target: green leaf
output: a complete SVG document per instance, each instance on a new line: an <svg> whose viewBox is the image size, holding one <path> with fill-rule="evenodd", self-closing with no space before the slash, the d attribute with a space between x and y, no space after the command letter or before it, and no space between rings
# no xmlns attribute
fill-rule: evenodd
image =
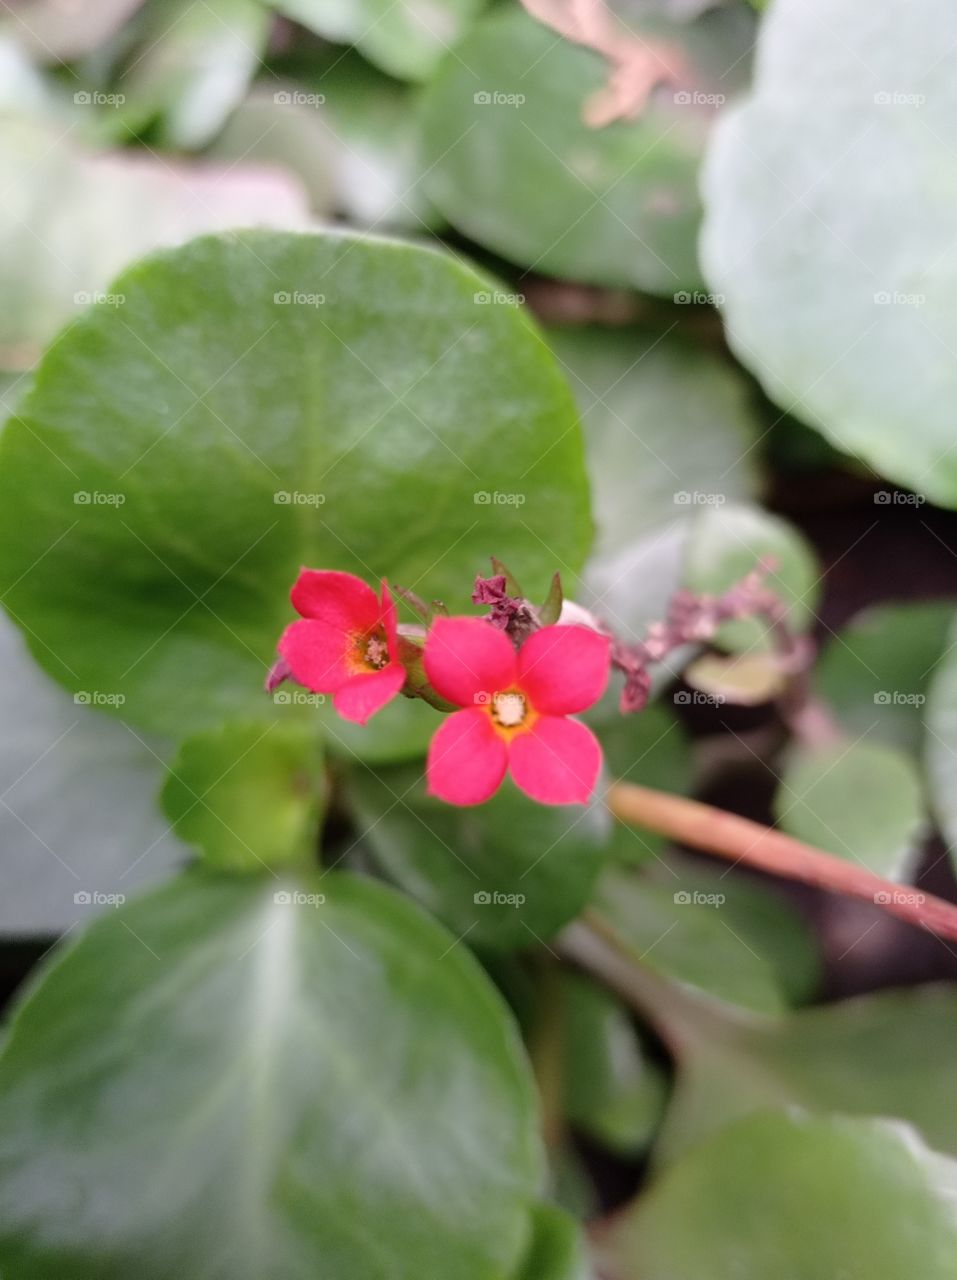
<svg viewBox="0 0 957 1280"><path fill-rule="evenodd" d="M852 742L841 741L827 746L796 748L787 755L773 805L778 825L797 839L863 866L881 876L896 878L904 876L916 853L926 824L921 783L914 765L906 755L892 747L863 738Z"/></svg>
<svg viewBox="0 0 957 1280"><path fill-rule="evenodd" d="M957 455L953 449L953 406L957 382L948 353L957 346L954 267L950 254L957 211L950 137L957 126L957 105L940 51L957 40L957 10L946 0L932 0L916 15L908 0L890 0L877 10L868 0L778 0L761 26L755 87L745 103L725 116L715 131L703 181L707 212L701 255L711 287L722 297L729 342L779 405L819 429L836 447L867 460L877 471L943 505L957 505ZM876 497L891 504L890 491ZM874 518L890 513L878 505Z"/></svg>
<svg viewBox="0 0 957 1280"><path fill-rule="evenodd" d="M527 1257L513 1280L590 1280L591 1274L584 1241L580 1227L570 1215L554 1205L544 1204L536 1206L533 1216L533 1237Z"/></svg>
<svg viewBox="0 0 957 1280"><path fill-rule="evenodd" d="M0 934L10 937L56 934L115 906L116 901L167 876L190 855L162 819L154 799L165 774L166 743L143 739L99 710L96 691L85 690L74 700L38 669L13 623L0 611L0 843L4 888L0 901Z"/></svg>
<svg viewBox="0 0 957 1280"><path fill-rule="evenodd" d="M757 429L746 384L728 364L685 341L645 329L608 330L595 327L552 330L547 336L570 382L582 414L597 524L595 547L585 575L587 600L617 629L637 637L666 611L668 599L680 584L682 552L694 513L709 501L744 501L758 495L759 480L754 451Z"/></svg>
<svg viewBox="0 0 957 1280"><path fill-rule="evenodd" d="M103 311L122 312L121 290L110 286L111 277L133 259L158 246L174 244L196 233L237 225L306 226L308 215L304 194L295 180L282 174L204 164L183 168L168 160L121 153L103 154L73 144L74 127L4 116L0 130L0 184L18 191L18 199L0 208L0 298L0 367L11 369L28 369L62 324L79 321L89 303L100 298ZM130 314L112 317L118 331ZM149 349L140 346L142 356L149 359Z"/></svg>
<svg viewBox="0 0 957 1280"><path fill-rule="evenodd" d="M209 867L243 871L273 870L294 863L305 863L317 856L321 798L323 786L321 753L315 726L301 721L227 722L219 728L192 736L180 747L163 790L163 808L181 839L197 847Z"/></svg>
<svg viewBox="0 0 957 1280"><path fill-rule="evenodd" d="M225 719L263 715L262 681L283 627L293 618L287 594L302 564L349 570L375 582L380 576L463 603L489 546L504 545L525 576L544 588L557 562L582 560L590 530L581 444L568 391L530 322L515 308L476 305L486 280L448 255L399 243L342 235L244 234L204 239L145 261L116 282L123 306L93 308L51 349L0 444L0 591L30 631L33 653L61 682L123 693L125 718L181 736Z"/></svg>
<svg viewBox="0 0 957 1280"><path fill-rule="evenodd" d="M637 24L637 37L651 52L660 44L677 51L689 80L689 89L668 87L652 97L637 117L594 129L583 121L584 106L606 83L609 72L604 58L560 36L516 6L496 9L473 28L428 86L423 103L430 196L452 224L476 242L517 264L560 277L597 284L631 286L686 302L700 279L695 242L700 214L696 172L713 111L683 102L681 94L724 97L743 81L753 25L742 10L720 9L693 24L645 21Z"/></svg>
<svg viewBox="0 0 957 1280"><path fill-rule="evenodd" d="M570 1120L580 1129L615 1152L634 1155L648 1145L661 1120L669 1088L662 1069L648 1057L627 1010L618 999L585 977L570 973L564 976L561 992L562 1070L565 1110Z"/></svg>
<svg viewBox="0 0 957 1280"><path fill-rule="evenodd" d="M466 950L410 905L371 881L336 875L288 884L193 874L99 922L56 957L18 1009L0 1061L0 1265L20 1279L177 1280L185 1276L257 1280L268 1274L295 1280L422 1280L485 1280L512 1272L527 1247L529 1211L542 1171L531 1078L515 1030L499 998Z"/></svg>
<svg viewBox="0 0 957 1280"><path fill-rule="evenodd" d="M120 109L124 122L137 133L157 119L156 143L164 149L195 149L204 146L219 130L232 109L241 101L265 54L271 19L267 8L257 0L175 0L155 0L138 14L129 57L129 69L119 78L119 88L126 99Z"/></svg>
<svg viewBox="0 0 957 1280"><path fill-rule="evenodd" d="M417 81L429 79L450 48L456 44L485 4L485 0L403 0L399 3L382 0L271 0L277 10L329 40L343 44L354 44L369 61L396 78Z"/></svg>
<svg viewBox="0 0 957 1280"><path fill-rule="evenodd" d="M766 584L788 605L787 622L791 630L799 633L809 629L814 619L814 611L820 592L820 576L814 553L802 535L783 519L755 508L720 505L700 513L693 524L687 546L684 571L685 585L695 592L718 593L725 591L757 567L760 559L772 557L777 567L766 576ZM717 633L717 643L734 651L771 647L766 620L746 619L723 624Z"/></svg>
<svg viewBox="0 0 957 1280"><path fill-rule="evenodd" d="M841 1112L858 1116L877 1114L898 1118L918 1128L927 1144L957 1157L957 1085L953 1073L941 1068L957 1051L957 986L940 985L884 992L791 1013L785 1018L761 1021L710 1008L696 1024L702 1033L688 1039L656 1159L668 1160L734 1120L764 1106L800 1106L818 1112Z"/></svg>
<svg viewBox="0 0 957 1280"><path fill-rule="evenodd" d="M328 754L349 763L360 762L375 766L393 764L425 756L429 742L441 723L435 709L420 698L411 699L403 696L394 699L363 726L342 719L335 710L330 699L325 699L319 707L317 719L322 728ZM295 700L297 693L291 692L289 696Z"/></svg>
<svg viewBox="0 0 957 1280"><path fill-rule="evenodd" d="M593 903L644 968L713 995L721 1001L765 1013L776 1013L809 997L818 979L818 958L809 930L784 900L758 884L673 856L665 863L659 860L640 874L609 870L600 883Z"/></svg>
<svg viewBox="0 0 957 1280"><path fill-rule="evenodd" d="M866 733L913 754L920 753L924 738L924 711L931 672L946 647L948 631L955 615L954 602L908 603L873 606L858 614L827 644L814 670L816 691L848 734L855 736Z"/></svg>
<svg viewBox="0 0 957 1280"><path fill-rule="evenodd" d="M926 731L926 766L932 811L950 849L952 861L957 865L957 755L957 652L950 643L945 650L929 687L925 721Z"/></svg>
<svg viewBox="0 0 957 1280"><path fill-rule="evenodd" d="M951 1280L957 1244L957 1163L928 1150L909 1129L882 1119L819 1118L793 1113L764 1113L734 1125L675 1165L631 1210L617 1216L604 1245L612 1275L650 1280L821 1280L899 1280L907 1275L927 1280Z"/></svg>
<svg viewBox="0 0 957 1280"><path fill-rule="evenodd" d="M543 806L527 798L508 780L484 806L459 809L427 794L421 765L373 773L359 769L350 774L349 793L370 848L387 874L470 944L500 948L527 947L549 938L583 907L605 860L612 823L600 798L588 806Z"/></svg>

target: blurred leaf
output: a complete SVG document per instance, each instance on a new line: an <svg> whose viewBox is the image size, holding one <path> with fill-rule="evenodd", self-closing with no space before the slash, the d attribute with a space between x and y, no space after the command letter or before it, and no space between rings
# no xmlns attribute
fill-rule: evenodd
<svg viewBox="0 0 957 1280"><path fill-rule="evenodd" d="M489 802L472 808L459 808L427 795L422 766L417 765L374 773L359 769L350 774L349 792L370 847L386 873L471 945L499 948L528 947L551 937L583 907L605 860L611 828L609 813L599 798L589 806L543 806L527 798L507 780Z"/></svg>
<svg viewBox="0 0 957 1280"><path fill-rule="evenodd" d="M648 1146L663 1116L668 1090L667 1081L661 1068L647 1057L631 1018L619 1000L601 987L576 973L565 974L561 991L561 1019L563 1054L562 1075L566 1113L571 1121L584 1132L615 1152L633 1155Z"/></svg>
<svg viewBox="0 0 957 1280"><path fill-rule="evenodd" d="M631 286L686 302L700 279L695 245L700 209L696 183L698 164L717 100L722 102L744 79L753 26L742 9L712 11L697 24L637 23L638 38L676 48L687 70L687 88L669 88L655 95L638 118L591 129L582 119L586 101L604 84L608 70L603 57L561 38L517 7L499 7L475 26L429 84L424 103L430 196L454 226L485 247L519 265L552 275L595 284Z"/></svg>
<svg viewBox="0 0 957 1280"><path fill-rule="evenodd" d="M598 528L595 547L584 578L590 603L618 629L637 638L649 623L663 616L670 596L680 584L682 553L693 513L711 501L742 501L758 495L759 481L754 446L758 434L746 385L728 364L686 342L648 330L591 328L552 329L548 337L569 379L582 413Z"/></svg>
<svg viewBox="0 0 957 1280"><path fill-rule="evenodd" d="M168 875L190 855L162 819L155 799L165 772L166 744L142 739L93 707L107 691L85 690L77 702L44 675L29 656L19 631L0 611L0 838L0 861L4 890L0 898L0 934L10 937L57 934L113 906L116 895L125 896Z"/></svg>
<svg viewBox="0 0 957 1280"><path fill-rule="evenodd" d="M4 4L6 30L38 60L60 63L90 52L111 38L140 6L144 0L83 0L82 4L72 3L68 0L17 0L16 4Z"/></svg>
<svg viewBox="0 0 957 1280"><path fill-rule="evenodd" d="M138 17L126 72L120 76L118 87L127 99L120 112L131 131L140 132L157 119L156 141L160 147L174 149L202 148L217 132L232 109L241 101L264 56L271 18L268 9L258 0L152 0Z"/></svg>
<svg viewBox="0 0 957 1280"><path fill-rule="evenodd" d="M698 1026L703 1033L688 1040L656 1158L670 1159L737 1118L765 1106L801 1106L819 1112L841 1112L858 1116L877 1114L898 1118L915 1126L929 1145L957 1156L957 1082L953 1072L942 1068L957 1055L957 985L939 985L883 992L792 1013L783 1019L761 1021L710 1010Z"/></svg>
<svg viewBox="0 0 957 1280"><path fill-rule="evenodd" d="M685 585L695 592L720 594L739 581L765 558L773 558L776 568L766 576L766 584L788 605L787 622L792 631L803 632L811 627L820 590L820 574L814 553L802 535L783 519L756 508L720 505L697 514L689 536L684 569ZM744 619L723 624L717 634L717 643L733 651L769 648L773 645L764 619Z"/></svg>
<svg viewBox="0 0 957 1280"><path fill-rule="evenodd" d="M910 758L892 747L863 739L850 742L843 741L819 747L796 747L787 755L773 805L778 826L794 837L889 878L902 878L915 858L926 823L920 778Z"/></svg>
<svg viewBox="0 0 957 1280"><path fill-rule="evenodd" d="M322 727L329 755L349 763L359 761L373 766L394 764L425 756L429 742L441 722L435 710L419 698L411 699L403 696L396 698L379 712L364 726L344 720L335 711L330 698L326 699L318 709L318 722Z"/></svg>
<svg viewBox="0 0 957 1280"><path fill-rule="evenodd" d="M735 705L750 706L762 705L780 696L788 684L787 676L773 652L746 653L729 657L715 653L706 653L695 659L684 671L684 680L694 688L711 695L717 700Z"/></svg>
<svg viewBox="0 0 957 1280"><path fill-rule="evenodd" d="M933 813L949 847L952 860L957 867L957 649L953 647L954 633L952 629L949 643L942 655L929 687L925 723L927 732L926 741L926 769Z"/></svg>
<svg viewBox="0 0 957 1280"><path fill-rule="evenodd" d="M734 1005L765 1013L776 1013L809 997L818 979L819 961L811 933L787 902L773 892L733 874L673 856L664 864L659 862L638 874L612 870L604 875L592 902L644 967Z"/></svg>
<svg viewBox="0 0 957 1280"><path fill-rule="evenodd" d="M293 617L287 593L303 563L428 587L452 602L464 600L489 546L505 545L527 579L544 587L557 561L581 562L590 532L586 481L571 397L531 324L517 309L475 305L484 278L448 256L414 246L345 236L240 233L202 239L136 266L113 287L124 305L94 307L47 354L30 393L0 439L0 589L30 632L34 655L66 685L122 691L124 718L181 736L228 718L259 718L267 701L261 686L282 629ZM523 505L486 502L491 490L512 494L520 484Z"/></svg>
<svg viewBox="0 0 957 1280"><path fill-rule="evenodd" d="M957 1243L957 1163L928 1150L908 1128L880 1119L816 1118L796 1112L767 1112L730 1127L671 1168L634 1207L616 1216L603 1247L612 1276L651 1280L843 1280L952 1280Z"/></svg>
<svg viewBox="0 0 957 1280"><path fill-rule="evenodd" d="M585 1243L580 1226L571 1216L558 1207L548 1204L534 1207L532 1223L533 1236L527 1256L515 1275L514 1280L591 1280L591 1271L587 1260Z"/></svg>
<svg viewBox="0 0 957 1280"><path fill-rule="evenodd" d="M816 690L848 734L857 736L866 732L903 750L918 754L924 740L924 708L931 672L946 648L948 632L956 614L954 601L926 603L912 602L874 606L854 616L841 632L831 638L814 669Z"/></svg>
<svg viewBox="0 0 957 1280"><path fill-rule="evenodd" d="M877 9L869 0L776 0L761 26L755 87L748 101L723 119L715 134L704 176L706 216L701 255L711 286L724 300L729 342L779 405L817 427L838 447L865 459L881 473L946 506L957 505L957 455L953 448L953 406L957 384L949 354L957 347L953 239L957 210L950 139L957 127L957 98L942 51L957 41L957 9L947 0L928 0L917 15L908 0L889 0Z"/></svg>
<svg viewBox="0 0 957 1280"><path fill-rule="evenodd" d="M430 78L449 50L456 44L485 5L485 0L271 0L277 10L327 39L342 44L354 44L369 61L391 75L403 80L424 81Z"/></svg>
<svg viewBox="0 0 957 1280"><path fill-rule="evenodd" d="M184 1277L397 1280L482 1280L514 1270L528 1237L528 1207L543 1172L530 1075L509 1015L468 952L406 902L370 881L337 875L291 884L193 874L99 922L55 960L19 1008L0 1060L1 1264L20 1280L127 1280L132 1275L173 1280Z"/></svg>
<svg viewBox="0 0 957 1280"><path fill-rule="evenodd" d="M175 244L198 232L242 224L305 226L309 216L299 184L283 175L207 165L186 166L133 153L96 154L75 148L66 130L10 116L0 120L0 184L18 194L0 207L0 367L24 370L36 361L43 346L66 321L77 319L90 302L103 297L114 311L120 306L115 291L108 293L111 277L129 261L160 245Z"/></svg>
<svg viewBox="0 0 957 1280"><path fill-rule="evenodd" d="M179 837L198 848L206 864L214 868L256 872L306 863L317 855L322 785L322 762L316 726L298 721L228 722L217 729L194 735L181 745L163 790L163 806Z"/></svg>

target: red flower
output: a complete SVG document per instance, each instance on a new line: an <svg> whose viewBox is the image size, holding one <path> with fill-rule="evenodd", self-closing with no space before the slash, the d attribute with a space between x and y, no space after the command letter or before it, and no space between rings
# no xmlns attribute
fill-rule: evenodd
<svg viewBox="0 0 957 1280"><path fill-rule="evenodd" d="M290 601L303 618L287 627L277 646L295 681L316 692L333 694L333 704L342 717L363 724L398 693L405 680L405 670L398 658L396 609L384 580L382 584L380 601L372 587L357 577L345 572L302 570L292 590Z"/></svg>
<svg viewBox="0 0 957 1280"><path fill-rule="evenodd" d="M603 694L609 675L610 639L581 626L550 626L533 633L517 651L503 632L477 618L437 618L430 629L424 652L425 671L432 686L442 697L464 708L448 717L431 740L427 767L429 792L452 804L469 805L488 800L510 769L514 782L536 801L549 804L585 803L593 792L601 764L601 749L590 729L567 715L590 707Z"/></svg>

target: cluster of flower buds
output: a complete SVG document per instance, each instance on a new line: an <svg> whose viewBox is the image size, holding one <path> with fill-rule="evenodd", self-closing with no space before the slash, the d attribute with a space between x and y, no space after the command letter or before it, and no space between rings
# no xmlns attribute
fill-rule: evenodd
<svg viewBox="0 0 957 1280"><path fill-rule="evenodd" d="M542 605L528 601L506 568L493 559L493 576L476 580L472 601L489 608L488 615L451 617L439 602L429 605L408 590L395 589L420 619L416 624L399 624L393 594L384 580L379 591L351 573L303 569L290 595L300 619L287 627L278 644L279 657L267 680L267 690L290 678L314 692L331 695L335 710L348 720L364 724L398 694L421 698L447 715L431 740L427 763L428 791L453 805L474 805L491 798L508 772L517 786L538 802L549 804L587 803L593 792L602 766L601 748L592 731L575 717L603 697L613 665L625 674L621 711L639 711L647 702L653 666L678 647L710 641L724 620L766 614L772 626L781 622L783 605L765 585L763 565L722 597L677 593L665 621L654 626L640 643L626 646L596 617L564 597L557 573Z"/></svg>

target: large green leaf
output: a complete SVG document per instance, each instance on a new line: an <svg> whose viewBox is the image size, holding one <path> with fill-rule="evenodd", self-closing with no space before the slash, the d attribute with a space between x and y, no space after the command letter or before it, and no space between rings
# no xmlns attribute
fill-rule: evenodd
<svg viewBox="0 0 957 1280"><path fill-rule="evenodd" d="M97 691L85 690L72 699L37 668L12 622L0 611L0 867L4 887L0 899L0 932L6 936L53 935L90 919L95 912L109 911L132 892L165 877L190 854L162 819L155 798L165 774L166 744L140 737L98 710Z"/></svg>
<svg viewBox="0 0 957 1280"><path fill-rule="evenodd" d="M831 637L814 670L816 689L845 730L856 737L865 732L915 755L924 742L924 713L930 674L946 647L948 631L955 615L954 601L922 603L911 602L876 606L857 614L845 628Z"/></svg>
<svg viewBox="0 0 957 1280"><path fill-rule="evenodd" d="M925 721L926 733L926 764L933 812L950 848L952 860L957 864L957 652L951 643L944 652L929 687ZM950 638L953 643L954 635L952 630Z"/></svg>
<svg viewBox="0 0 957 1280"><path fill-rule="evenodd" d="M529 1208L542 1172L531 1081L515 1030L500 1000L465 949L407 903L368 881L341 876L284 885L191 875L103 920L57 957L17 1011L0 1063L0 1265L21 1280L129 1280L181 1280L183 1276L247 1280L340 1280L347 1275L372 1280L497 1280L517 1267L530 1235Z"/></svg>
<svg viewBox="0 0 957 1280"><path fill-rule="evenodd" d="M690 25L654 21L640 23L636 38L652 49L659 41L679 54L688 83L653 96L637 117L594 129L583 120L585 104L610 75L604 58L561 37L516 6L499 8L475 26L427 88L424 105L430 196L452 223L479 243L518 264L555 275L598 284L634 286L686 302L700 279L695 244L699 215L697 167L714 109L698 105L733 92L745 76L753 25L741 8L722 7Z"/></svg>
<svg viewBox="0 0 957 1280"><path fill-rule="evenodd" d="M656 1156L667 1160L735 1119L762 1107L799 1105L814 1111L896 1117L916 1126L930 1145L957 1157L957 1080L944 1066L957 1052L957 987L944 985L874 994L835 1004L797 1011L781 1019L760 1020L712 1008L695 1011L672 1101Z"/></svg>
<svg viewBox="0 0 957 1280"><path fill-rule="evenodd" d="M344 235L244 234L199 240L136 266L114 286L124 305L94 307L49 352L0 444L0 585L40 661L66 684L124 694L124 717L179 734L226 717L262 714L262 681L281 630L292 616L287 593L302 563L380 576L463 605L490 550L503 547L530 590L543 590L557 562L582 560L590 531L580 438L569 394L535 330L517 309L475 302L489 282L447 255L393 242Z"/></svg>
<svg viewBox="0 0 957 1280"><path fill-rule="evenodd" d="M754 91L745 104L725 117L716 130L703 182L707 215L702 243L702 260L712 288L723 297L729 341L779 405L817 427L839 448L860 456L886 475L946 505L957 505L957 452L953 447L952 405L957 389L951 352L957 347L954 259L951 254L957 201L951 138L957 125L957 97L944 50L957 41L957 11L948 0L929 0L917 10L906 0L888 0L877 8L867 0L777 0L762 25Z"/></svg>
<svg viewBox="0 0 957 1280"><path fill-rule="evenodd" d="M391 75L407 80L427 80L452 46L458 41L485 4L486 0L270 0L278 10L329 40L357 46L365 57Z"/></svg>
<svg viewBox="0 0 957 1280"><path fill-rule="evenodd" d="M927 1149L906 1127L877 1119L820 1118L794 1113L764 1113L733 1126L674 1166L633 1209L617 1216L605 1246L611 1275L625 1280L797 1280L842 1280L953 1280L957 1241L957 1163Z"/></svg>
<svg viewBox="0 0 957 1280"><path fill-rule="evenodd" d="M472 945L525 948L550 937L582 908L604 863L612 828L608 812L599 797L588 806L543 806L527 798L508 779L489 802L473 808L457 808L428 795L421 765L372 772L357 770L350 775L349 787L365 838L385 872Z"/></svg>
<svg viewBox="0 0 957 1280"><path fill-rule="evenodd" d="M270 871L316 859L323 785L321 753L315 726L298 718L280 724L275 721L227 722L221 727L194 735L182 744L172 765L162 793L163 806L180 838L198 848L209 866L244 871Z"/></svg>
<svg viewBox="0 0 957 1280"><path fill-rule="evenodd" d="M711 505L757 498L760 481L754 447L759 433L746 384L730 365L686 341L645 329L593 328L554 329L547 336L567 375L581 411L595 500L596 542L585 575L585 591L593 607L626 634L640 635L646 625L664 614L669 597L680 584L682 555L694 514Z"/></svg>
<svg viewBox="0 0 957 1280"><path fill-rule="evenodd" d="M903 875L913 860L926 824L921 783L913 762L896 748L864 738L817 747L795 748L786 758L774 804L778 825L796 838L865 867L882 876L895 878Z"/></svg>

